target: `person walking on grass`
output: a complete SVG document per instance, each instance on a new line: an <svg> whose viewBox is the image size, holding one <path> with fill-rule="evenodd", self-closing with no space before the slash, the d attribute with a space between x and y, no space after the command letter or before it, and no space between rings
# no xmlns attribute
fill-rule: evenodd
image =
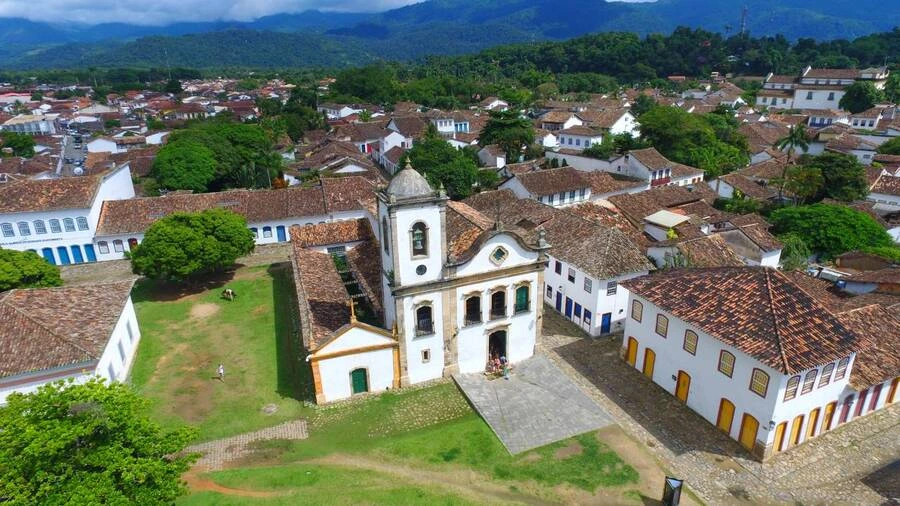
<svg viewBox="0 0 900 506"><path fill-rule="evenodd" d="M224 365L220 363L218 366L217 371L218 379L223 382L224 382L225 376L225 370Z"/></svg>

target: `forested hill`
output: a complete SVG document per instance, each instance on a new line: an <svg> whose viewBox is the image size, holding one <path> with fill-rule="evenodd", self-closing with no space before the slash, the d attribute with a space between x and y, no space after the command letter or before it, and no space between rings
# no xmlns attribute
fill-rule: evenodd
<svg viewBox="0 0 900 506"><path fill-rule="evenodd" d="M671 33L678 26L698 27L727 36L739 33L743 5L747 6L746 27L751 36L782 35L789 41L808 36L816 40L849 39L900 26L900 2L870 0L664 0L648 3L609 3L598 0L432 0L377 14L337 14L316 12L273 15L247 23L181 23L165 27L137 27L118 23L93 27L66 27L0 18L0 67L29 69L92 66L135 66L174 65L198 67L258 67L316 66L339 67L381 60L411 61L426 55L456 55L504 44L566 39L597 32Z"/></svg>

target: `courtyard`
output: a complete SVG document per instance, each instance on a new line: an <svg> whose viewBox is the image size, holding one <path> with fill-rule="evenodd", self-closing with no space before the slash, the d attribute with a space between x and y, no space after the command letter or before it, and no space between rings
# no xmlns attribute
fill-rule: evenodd
<svg viewBox="0 0 900 506"><path fill-rule="evenodd" d="M284 263L244 266L225 276L194 287L176 287L141 280L133 295L143 335L132 378L135 388L151 401L153 418L168 428L189 424L199 430L194 445L208 455L185 477L191 492L179 504L360 504L651 504L659 495L665 473L651 454L614 424L588 431L512 455L450 380L324 406L310 404L310 378L298 346L290 266ZM219 297L225 285L238 293L233 303ZM216 366L221 363L227 371L223 382L216 377Z"/></svg>

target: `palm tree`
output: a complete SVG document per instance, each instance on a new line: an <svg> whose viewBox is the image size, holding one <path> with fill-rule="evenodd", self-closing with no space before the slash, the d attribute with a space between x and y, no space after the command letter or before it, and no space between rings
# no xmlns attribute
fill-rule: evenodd
<svg viewBox="0 0 900 506"><path fill-rule="evenodd" d="M773 146L782 151L787 150L787 162L784 166L781 177L781 182L779 190L779 200L783 197L784 188L786 183L787 169L791 163L793 154L798 147L805 153L809 147L806 135L805 125L801 124L789 126L789 131L785 137L778 139Z"/></svg>

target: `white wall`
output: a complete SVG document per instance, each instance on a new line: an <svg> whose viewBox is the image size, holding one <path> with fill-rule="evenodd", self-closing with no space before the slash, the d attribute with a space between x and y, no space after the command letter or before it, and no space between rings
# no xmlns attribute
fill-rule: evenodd
<svg viewBox="0 0 900 506"><path fill-rule="evenodd" d="M900 210L900 195L893 195L878 193L869 193L866 198L868 200L876 203L875 207L879 209L893 211Z"/></svg>
<svg viewBox="0 0 900 506"><path fill-rule="evenodd" d="M403 206L397 208L394 222L397 229L395 233L397 239L395 255L400 259L399 268L394 274L396 285L403 286L433 281L441 278L443 263L442 241L444 233L441 226L441 208L429 202L418 205ZM421 221L427 225L427 256L412 258L412 246L411 229L414 224ZM426 272L422 275L416 274L416 268L421 265L426 266Z"/></svg>
<svg viewBox="0 0 900 506"><path fill-rule="evenodd" d="M392 347L374 351L352 354L334 358L321 360L318 363L320 378L325 402L330 402L352 396L351 371L360 368L365 368L367 372L369 392L379 392L390 389L393 383L394 364Z"/></svg>
<svg viewBox="0 0 900 506"><path fill-rule="evenodd" d="M845 92L841 90L830 90L806 89L801 86L795 90L793 102L793 108L798 109L831 109L840 110L839 103ZM807 98L809 92L812 92L812 99ZM828 100L829 95L833 93L833 100Z"/></svg>
<svg viewBox="0 0 900 506"><path fill-rule="evenodd" d="M417 383L442 377L444 365L444 344L445 340L443 324L442 325L444 312L442 291L433 291L414 296L399 298L397 303L404 316L401 334L406 352L406 362L407 368L406 377L410 383ZM432 309L433 334L416 336L416 309L423 304L430 304ZM422 361L422 350L429 350L430 358L427 363Z"/></svg>
<svg viewBox="0 0 900 506"><path fill-rule="evenodd" d="M119 318L95 370L96 375L105 378L109 381L122 381L126 380L130 372L141 335L132 301L129 296Z"/></svg>

